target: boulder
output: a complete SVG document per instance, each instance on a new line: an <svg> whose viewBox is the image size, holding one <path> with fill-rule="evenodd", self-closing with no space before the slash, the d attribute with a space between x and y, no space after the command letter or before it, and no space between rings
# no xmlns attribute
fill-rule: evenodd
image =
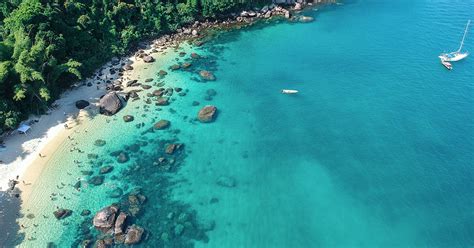
<svg viewBox="0 0 474 248"><path fill-rule="evenodd" d="M107 166L101 167L99 171L100 174L106 174L111 172L114 168L113 166L109 165Z"/></svg>
<svg viewBox="0 0 474 248"><path fill-rule="evenodd" d="M200 58L200 55L196 53L191 53L191 58L196 59Z"/></svg>
<svg viewBox="0 0 474 248"><path fill-rule="evenodd" d="M90 103L88 101L84 100L79 100L75 102L75 104L76 108L81 109L83 109L90 105Z"/></svg>
<svg viewBox="0 0 474 248"><path fill-rule="evenodd" d="M128 65L126 65L122 68L127 71L135 69L132 67L133 66L126 64Z"/></svg>
<svg viewBox="0 0 474 248"><path fill-rule="evenodd" d="M166 147L165 151L166 153L171 155L171 153L172 155L177 148L178 148L178 144L168 144Z"/></svg>
<svg viewBox="0 0 474 248"><path fill-rule="evenodd" d="M91 211L87 209L84 209L83 211L82 209L81 216L87 216L91 214Z"/></svg>
<svg viewBox="0 0 474 248"><path fill-rule="evenodd" d="M301 3L297 3L299 2L295 3L294 10L301 10L302 8L302 7Z"/></svg>
<svg viewBox="0 0 474 248"><path fill-rule="evenodd" d="M184 62L181 66L183 69L187 69L187 68L191 67L192 64L188 62Z"/></svg>
<svg viewBox="0 0 474 248"><path fill-rule="evenodd" d="M162 130L168 128L170 126L170 122L167 120L162 120L158 121L158 122L154 124L154 129L157 130Z"/></svg>
<svg viewBox="0 0 474 248"><path fill-rule="evenodd" d="M194 36L198 36L198 31L196 30L192 30L192 35Z"/></svg>
<svg viewBox="0 0 474 248"><path fill-rule="evenodd" d="M101 209L99 212L97 212L93 219L93 226L97 229L106 232L112 228L113 228L118 210L119 210L117 206L113 205Z"/></svg>
<svg viewBox="0 0 474 248"><path fill-rule="evenodd" d="M143 57L143 61L146 63L151 63L155 61L155 60L152 56L148 55L148 56Z"/></svg>
<svg viewBox="0 0 474 248"><path fill-rule="evenodd" d="M97 139L94 143L95 146L97 146L101 147L105 145L106 145L106 141L101 139Z"/></svg>
<svg viewBox="0 0 474 248"><path fill-rule="evenodd" d="M268 18L267 19L271 17L272 15L272 11L268 11L264 14L264 18Z"/></svg>
<svg viewBox="0 0 474 248"><path fill-rule="evenodd" d="M72 214L72 210L68 209L60 208L53 212L54 215L58 220L63 219L70 216Z"/></svg>
<svg viewBox="0 0 474 248"><path fill-rule="evenodd" d="M145 79L145 82L152 82L153 80L153 78L149 78Z"/></svg>
<svg viewBox="0 0 474 248"><path fill-rule="evenodd" d="M130 87L137 86L138 80L131 80L126 83L126 87Z"/></svg>
<svg viewBox="0 0 474 248"><path fill-rule="evenodd" d="M212 72L205 70L203 70L199 72L200 75L203 80L210 81L215 81L216 79Z"/></svg>
<svg viewBox="0 0 474 248"><path fill-rule="evenodd" d="M124 243L128 245L135 244L136 244L140 242L143 234L144 233L144 229L138 226L134 225L131 225L127 230Z"/></svg>
<svg viewBox="0 0 474 248"><path fill-rule="evenodd" d="M204 123L208 123L214 121L215 118L217 114L217 109L215 106L211 105L206 105L199 111L198 116L199 121L203 122Z"/></svg>
<svg viewBox="0 0 474 248"><path fill-rule="evenodd" d="M127 214L121 211L117 218L115 222L114 229L114 231L115 235L120 234L124 233L123 232L124 225L127 217Z"/></svg>
<svg viewBox="0 0 474 248"><path fill-rule="evenodd" d="M306 23L314 21L314 18L309 16L301 16L298 18L299 22Z"/></svg>
<svg viewBox="0 0 474 248"><path fill-rule="evenodd" d="M123 116L124 123L125 122L130 122L134 120L134 117L131 115L127 115Z"/></svg>
<svg viewBox="0 0 474 248"><path fill-rule="evenodd" d="M88 181L88 183L96 186L103 184L104 178L104 176L95 176L91 177Z"/></svg>
<svg viewBox="0 0 474 248"><path fill-rule="evenodd" d="M157 73L161 76L164 76L168 74L166 71L162 70L161 70Z"/></svg>
<svg viewBox="0 0 474 248"><path fill-rule="evenodd" d="M108 93L101 98L99 102L99 109L100 113L106 115L110 116L115 114L116 113L123 107L122 100L117 93L113 91Z"/></svg>
<svg viewBox="0 0 474 248"><path fill-rule="evenodd" d="M213 89L209 89L206 91L207 95L208 95L212 97L217 95L217 92Z"/></svg>
<svg viewBox="0 0 474 248"><path fill-rule="evenodd" d="M129 157L127 153L123 152L122 153L121 151L117 157L117 161L120 163L125 163L129 161Z"/></svg>
<svg viewBox="0 0 474 248"><path fill-rule="evenodd" d="M177 70L181 68L182 67L178 64L175 64L171 66L170 69L173 70Z"/></svg>
<svg viewBox="0 0 474 248"><path fill-rule="evenodd" d="M167 97L159 97L156 101L158 102L155 104L162 106L168 105L169 104L168 99Z"/></svg>
<svg viewBox="0 0 474 248"><path fill-rule="evenodd" d="M150 85L142 84L141 87L146 90L152 88L152 86Z"/></svg>

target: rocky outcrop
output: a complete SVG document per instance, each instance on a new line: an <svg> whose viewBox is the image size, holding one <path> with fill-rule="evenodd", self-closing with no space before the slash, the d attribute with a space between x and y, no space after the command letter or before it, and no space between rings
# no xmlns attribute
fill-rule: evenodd
<svg viewBox="0 0 474 248"><path fill-rule="evenodd" d="M170 122L167 120L161 120L156 123L155 123L153 128L156 130L162 130L168 128L170 126Z"/></svg>
<svg viewBox="0 0 474 248"><path fill-rule="evenodd" d="M109 165L107 166L101 167L99 171L100 174L106 174L111 172L114 168L114 167Z"/></svg>
<svg viewBox="0 0 474 248"><path fill-rule="evenodd" d="M63 219L68 217L72 214L72 210L68 209L60 208L53 212L53 213L57 220Z"/></svg>
<svg viewBox="0 0 474 248"><path fill-rule="evenodd" d="M148 55L148 56L143 57L143 61L146 63L151 63L155 61L155 60L152 56Z"/></svg>
<svg viewBox="0 0 474 248"><path fill-rule="evenodd" d="M134 120L134 117L131 115L127 115L123 116L124 123L125 122L130 122Z"/></svg>
<svg viewBox="0 0 474 248"><path fill-rule="evenodd" d="M95 177L91 177L88 181L88 183L93 185L98 186L102 184L103 184L104 180L104 176L93 176Z"/></svg>
<svg viewBox="0 0 474 248"><path fill-rule="evenodd" d="M180 144L168 144L165 149L165 153L170 154L170 155L173 154L176 150L180 149L182 145Z"/></svg>
<svg viewBox="0 0 474 248"><path fill-rule="evenodd" d="M144 232L144 229L138 226L134 225L133 225L128 228L126 234L125 241L124 243L128 245L140 243L142 236Z"/></svg>
<svg viewBox="0 0 474 248"><path fill-rule="evenodd" d="M90 105L90 103L88 101L84 100L79 100L75 102L75 104L76 108L81 109L83 109Z"/></svg>
<svg viewBox="0 0 474 248"><path fill-rule="evenodd" d="M124 152L120 152L117 157L117 162L121 163L125 163L129 161L129 157L127 153Z"/></svg>
<svg viewBox="0 0 474 248"><path fill-rule="evenodd" d="M199 121L200 121L204 123L208 123L214 121L217 115L217 109L215 106L211 105L206 105L208 106L205 106L199 111L198 116Z"/></svg>
<svg viewBox="0 0 474 248"><path fill-rule="evenodd" d="M116 114L123 106L122 100L121 97L115 92L113 91L108 93L101 98L99 102L99 112L102 114L110 116Z"/></svg>
<svg viewBox="0 0 474 248"><path fill-rule="evenodd" d="M128 215L121 211L117 218L114 225L114 231L115 235L124 233L123 232L123 230L127 216Z"/></svg>
<svg viewBox="0 0 474 248"><path fill-rule="evenodd" d="M205 70L203 70L199 72L200 76L203 80L210 81L215 81L216 79L213 73L209 71Z"/></svg>
<svg viewBox="0 0 474 248"><path fill-rule="evenodd" d="M114 227L115 220L119 209L117 206L113 205L101 209L99 212L97 212L93 219L93 226L97 229L103 232L107 232L112 228Z"/></svg>

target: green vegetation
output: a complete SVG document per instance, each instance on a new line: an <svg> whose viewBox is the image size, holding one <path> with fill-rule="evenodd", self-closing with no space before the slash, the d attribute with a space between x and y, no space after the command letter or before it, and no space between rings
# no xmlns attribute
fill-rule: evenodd
<svg viewBox="0 0 474 248"><path fill-rule="evenodd" d="M176 0L172 1L152 0L1 0L0 6L0 133L13 128L30 113L42 114L47 108L71 83L91 74L95 69L114 56L124 54L141 39L174 31L179 27L193 22L197 20L218 18L229 12L262 4L269 1L265 0Z"/></svg>

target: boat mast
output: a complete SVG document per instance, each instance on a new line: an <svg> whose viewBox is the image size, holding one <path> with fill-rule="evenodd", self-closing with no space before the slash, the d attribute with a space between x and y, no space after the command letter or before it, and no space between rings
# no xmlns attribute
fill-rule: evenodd
<svg viewBox="0 0 474 248"><path fill-rule="evenodd" d="M457 52L460 52L463 46L464 42L468 29L468 28L470 24L471 20L468 20L468 22L466 26L465 30L461 43L460 47Z"/></svg>

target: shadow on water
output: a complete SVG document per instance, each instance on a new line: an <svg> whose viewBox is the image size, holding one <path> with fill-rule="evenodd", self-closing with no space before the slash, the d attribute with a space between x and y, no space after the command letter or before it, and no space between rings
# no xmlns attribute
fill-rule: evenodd
<svg viewBox="0 0 474 248"><path fill-rule="evenodd" d="M0 191L0 224L2 231L0 231L0 247L12 247L20 244L25 239L24 234L20 234L20 226L17 220L21 218L20 209L21 203L20 192L17 188L13 191Z"/></svg>

